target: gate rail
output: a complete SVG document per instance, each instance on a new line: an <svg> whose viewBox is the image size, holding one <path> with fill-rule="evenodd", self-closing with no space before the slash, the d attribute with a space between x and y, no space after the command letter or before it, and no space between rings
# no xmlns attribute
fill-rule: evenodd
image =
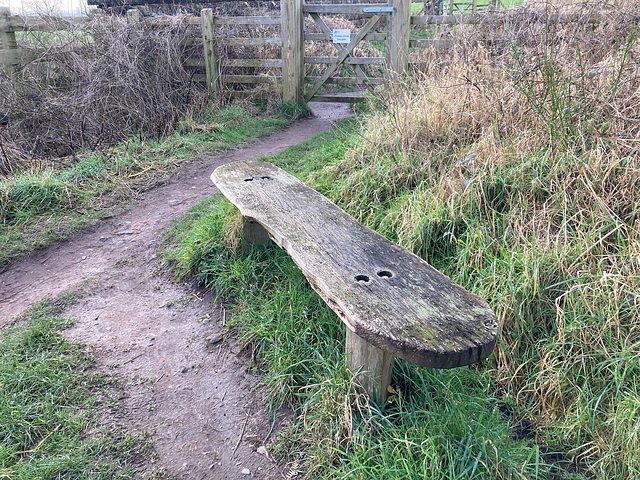
<svg viewBox="0 0 640 480"><path fill-rule="evenodd" d="M203 69L204 73L193 73L193 80L205 83L213 97L254 95L249 91L239 91L222 88L227 84L269 84L282 92L282 100L286 103L295 103L311 99L324 100L316 95L323 84L356 85L381 85L385 78L367 76L364 69L368 65L384 65L387 69L387 77L406 72L410 63L416 63L409 56L409 47L447 49L453 44L451 39L409 39L410 26L474 24L483 22L484 14L442 15L410 15L411 0L389 0L389 4L351 4L343 5L321 4L303 4L303 0L281 0L281 16L268 16L223 17L214 15L211 9L203 9L200 17L185 17L180 20L190 25L199 25L202 31L201 38L186 39L188 45L202 45L202 54L184 60L185 66ZM23 17L12 15L8 8L0 7L0 72L15 74L25 63L38 59L30 57L30 52L22 48L15 32L67 30L73 25L81 25L94 21L91 17L56 18ZM337 57L305 57L304 41L330 41L333 33L321 18L320 14L358 14L370 17L369 23L357 33L356 39L370 41L386 41L386 57L352 57L353 45L335 44L339 53ZM260 38L225 37L215 33L216 27L225 25L268 25L280 28L280 37ZM220 56L221 47L242 47L280 46L282 50L280 58L228 58ZM552 14L531 17L531 22L564 23L579 20L597 24L599 15ZM138 10L128 10L127 15L128 21L156 25L169 24L176 19L165 17L143 18ZM282 74L257 75L247 71L233 72L235 68L255 68L282 69ZM390 16L386 32L372 32L371 28L382 14ZM321 33L304 33L304 15L311 15ZM327 69L320 75L305 76L305 65L327 65ZM333 76L340 65L349 65L356 74L352 77ZM314 84L305 99L304 80ZM353 97L346 97L344 101L358 101ZM482 0L494 5L496 0Z"/></svg>

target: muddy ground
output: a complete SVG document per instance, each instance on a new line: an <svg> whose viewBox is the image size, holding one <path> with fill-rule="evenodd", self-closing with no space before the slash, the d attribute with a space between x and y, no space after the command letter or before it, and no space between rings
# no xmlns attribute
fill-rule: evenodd
<svg viewBox="0 0 640 480"><path fill-rule="evenodd" d="M108 219L71 240L54 246L11 265L0 273L0 329L34 303L74 289L86 282L83 298L65 313L78 321L65 334L68 338L81 343L96 356L96 369L118 373L124 384L123 409L115 413L119 424L125 425L131 433L149 431L157 452L155 464L145 466L142 478L154 472L164 472L165 477L182 479L283 478L287 473L274 463L264 445L270 431L286 420L286 413L270 414L260 387L260 378L250 371L250 358L238 348L224 327L225 311L210 295L190 283L176 283L156 252L167 226L216 190L208 178L214 168L225 163L253 159L261 155L272 155L329 129L336 120L350 115L350 108L342 104L313 104L315 116L298 120L285 131L222 155L200 158L188 163L164 185L146 193L140 202L123 214Z"/></svg>

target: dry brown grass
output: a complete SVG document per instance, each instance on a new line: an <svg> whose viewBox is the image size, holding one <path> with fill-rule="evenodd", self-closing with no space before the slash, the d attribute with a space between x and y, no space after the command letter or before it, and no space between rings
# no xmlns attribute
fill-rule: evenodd
<svg viewBox="0 0 640 480"><path fill-rule="evenodd" d="M336 184L335 198L349 211L423 256L490 301L502 321L501 342L496 352L494 379L534 422L538 443L563 452L587 478L634 478L638 468L640 398L636 384L640 354L640 270L637 258L640 248L640 80L639 3L626 1L595 4L570 3L536 3L485 19L481 25L455 28L447 34L456 44L448 55L425 54L432 60L406 85L388 88L373 114L365 116L362 142L343 162L322 172L323 184ZM582 19L560 24L553 13L600 14L597 24Z"/></svg>

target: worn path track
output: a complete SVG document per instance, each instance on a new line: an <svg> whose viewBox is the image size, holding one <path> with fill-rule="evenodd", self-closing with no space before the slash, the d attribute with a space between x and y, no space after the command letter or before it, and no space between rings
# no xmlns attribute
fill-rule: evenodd
<svg viewBox="0 0 640 480"><path fill-rule="evenodd" d="M163 186L147 192L140 203L125 213L102 222L91 230L12 265L0 274L0 329L32 304L46 297L56 296L89 280L89 292L67 313L77 319L75 326L66 332L67 337L85 344L96 355L98 370L114 369L125 381L124 409L116 420L135 432L147 430L153 438L158 454L157 463L146 468L147 474L158 469L175 478L194 479L241 478L243 470L251 472L251 478L281 478L281 474L268 456L256 451L272 425L259 390L259 379L247 371L249 360L234 350L233 342L219 341L224 334L224 314L209 296L186 284L176 284L156 258L156 249L165 228L195 204L216 191L209 179L212 170L221 164L275 154L331 128L335 121L351 114L347 106L336 104L316 104L314 110L316 116L296 121L285 131L219 156L202 158L191 162Z"/></svg>

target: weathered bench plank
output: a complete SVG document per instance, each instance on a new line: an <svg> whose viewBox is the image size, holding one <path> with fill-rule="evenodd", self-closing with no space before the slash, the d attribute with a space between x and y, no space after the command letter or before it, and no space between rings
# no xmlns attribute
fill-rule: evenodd
<svg viewBox="0 0 640 480"><path fill-rule="evenodd" d="M477 362L487 357L494 348L498 326L497 320L487 303L464 289L415 255L361 224L320 194L284 171L269 163L250 161L229 164L216 168L211 179L227 198L238 207L246 221L261 224L276 244L285 249L304 273L312 286L337 313L353 333L385 352L419 365L437 368L453 368Z"/></svg>

